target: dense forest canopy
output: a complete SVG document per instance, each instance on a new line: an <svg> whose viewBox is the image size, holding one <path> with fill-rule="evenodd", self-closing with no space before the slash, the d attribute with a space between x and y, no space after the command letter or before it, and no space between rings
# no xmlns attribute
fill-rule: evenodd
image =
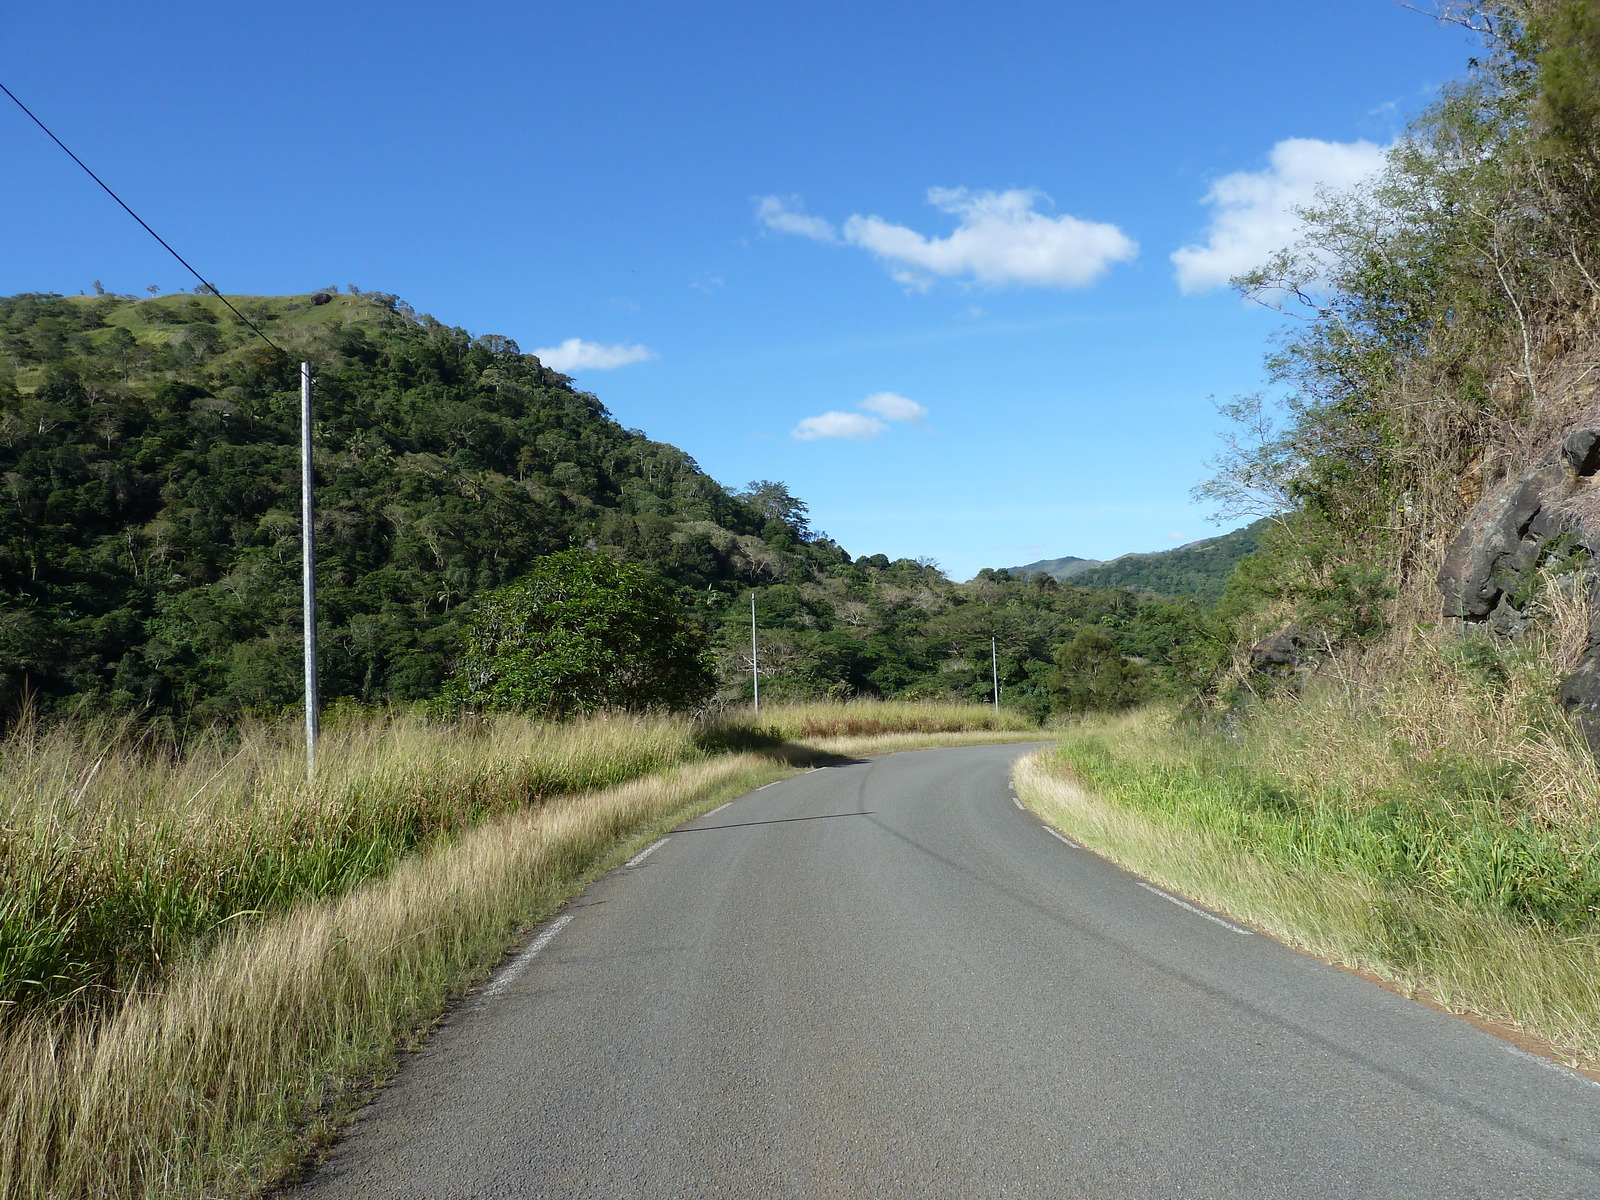
<svg viewBox="0 0 1600 1200"><path fill-rule="evenodd" d="M1054 706L1053 652L1088 622L1109 631L1126 654L1150 663L1156 688L1191 673L1199 611L1189 603L1078 589L995 571L957 585L928 562L851 556L808 524L805 504L772 480L732 492L702 472L686 453L616 424L599 401L501 336L473 337L382 295L328 293L229 299L288 353L269 347L212 295L0 298L0 709L128 711L205 722L296 704L299 675L298 360L311 361L316 379L315 446L320 630L324 695L368 703L431 699L456 665L475 597L516 581L541 557L584 546L657 570L703 629L718 657L725 699L748 691L748 593L756 591L765 695L863 695L987 698L991 687L990 637L997 639L1005 699L1042 716Z"/></svg>

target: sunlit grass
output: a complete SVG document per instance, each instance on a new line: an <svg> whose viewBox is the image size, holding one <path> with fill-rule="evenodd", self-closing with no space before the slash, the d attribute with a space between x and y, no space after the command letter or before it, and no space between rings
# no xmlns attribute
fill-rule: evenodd
<svg viewBox="0 0 1600 1200"><path fill-rule="evenodd" d="M909 702L820 701L788 704L739 717L790 741L835 737L859 737L885 733L1018 732L1037 731L1037 724L1014 710L972 704Z"/></svg>
<svg viewBox="0 0 1600 1200"><path fill-rule="evenodd" d="M293 723L221 733L178 754L168 747L142 745L130 729L66 724L47 731L21 730L0 751L0 1002L27 1005L73 998L85 1004L157 977L179 956L200 951L219 934L303 899L333 896L391 869L405 855L498 814L522 809L552 795L611 785L703 756L689 721L611 715L561 726L508 717L485 725L436 726L412 714L393 712L337 725L324 736L316 782L308 782Z"/></svg>
<svg viewBox="0 0 1600 1200"><path fill-rule="evenodd" d="M1593 759L1553 704L1537 646L1485 659L1484 649L1438 636L1381 672L1348 663L1346 673L1318 681L1303 698L1270 700L1219 729L1156 710L1088 721L1062 732L1059 750L1032 758L1018 773L1025 799L1074 836L1134 869L1334 960L1379 973L1458 1007L1519 1024L1592 1061L1600 1060L1600 799Z"/></svg>
<svg viewBox="0 0 1600 1200"><path fill-rule="evenodd" d="M612 863L658 828L783 771L769 759L743 754L702 762L609 789L493 817L448 843L404 859L388 874L337 898L308 902L217 938L208 952L170 969L158 990L132 993L75 1022L42 1013L20 1017L0 1038L0 1195L42 1197L249 1195L291 1170L307 1148L326 1138L362 1081L387 1072L394 1047L432 1019L453 992L496 960L518 926L547 914L594 872Z"/></svg>
<svg viewBox="0 0 1600 1200"><path fill-rule="evenodd" d="M13 1002L0 1022L0 1197L252 1195L284 1176L336 1127L356 1095L391 1068L395 1049L434 1019L447 1001L491 967L517 932L673 824L760 783L813 763L933 745L1021 740L1029 727L992 729L992 712L858 704L728 715L713 721L611 716L556 726L511 717L481 724L435 725L406 713L355 717L328 731L316 784L308 784L294 723L220 735L178 754L111 727L22 731L0 750L0 785L6 796L1 961ZM783 733L809 725L829 734L787 741Z"/></svg>

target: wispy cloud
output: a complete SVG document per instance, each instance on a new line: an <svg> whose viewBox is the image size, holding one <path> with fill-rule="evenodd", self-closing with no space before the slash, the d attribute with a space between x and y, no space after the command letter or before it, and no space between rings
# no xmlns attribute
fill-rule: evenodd
<svg viewBox="0 0 1600 1200"><path fill-rule="evenodd" d="M825 219L804 213L799 197L766 196L757 201L757 217L767 228L824 242L849 244L866 250L885 263L896 281L924 291L940 276L994 286L1069 288L1089 286L1115 263L1135 258L1139 246L1115 225L1089 221L1071 215L1051 216L1036 210L1050 198L1037 190L1015 189L999 192L937 187L928 189L927 201L936 208L957 218L957 227L946 236L929 236L878 216L851 215L838 230Z"/></svg>
<svg viewBox="0 0 1600 1200"><path fill-rule="evenodd" d="M867 440L886 432L890 426L875 418L861 413L830 411L820 415L803 418L792 432L792 436L798 441L808 441L826 439Z"/></svg>
<svg viewBox="0 0 1600 1200"><path fill-rule="evenodd" d="M824 242L837 242L838 235L831 223L822 218L804 214L801 197L769 195L757 198L757 218L766 227L775 231L797 235Z"/></svg>
<svg viewBox="0 0 1600 1200"><path fill-rule="evenodd" d="M1281 141L1273 147L1266 170L1234 172L1215 181L1204 200L1213 210L1204 245L1186 245L1170 255L1180 289L1189 294L1226 286L1230 280L1265 263L1277 251L1293 243L1304 224L1297 211L1316 202L1320 194L1348 189L1382 170L1387 149L1365 140L1341 143L1299 138Z"/></svg>
<svg viewBox="0 0 1600 1200"><path fill-rule="evenodd" d="M826 439L867 440L887 432L891 426L886 422L921 424L928 415L928 410L921 404L892 392L881 392L868 397L857 405L858 412L829 411L820 415L802 419L790 434L797 441L810 441Z"/></svg>
<svg viewBox="0 0 1600 1200"><path fill-rule="evenodd" d="M657 358L657 353L643 345L614 344L609 345L586 341L574 337L565 340L557 346L534 349L533 353L546 367L565 373L586 370L608 370Z"/></svg>
<svg viewBox="0 0 1600 1200"><path fill-rule="evenodd" d="M860 402L859 408L890 421L920 424L928 417L928 411L923 405L892 392L881 392L873 395Z"/></svg>

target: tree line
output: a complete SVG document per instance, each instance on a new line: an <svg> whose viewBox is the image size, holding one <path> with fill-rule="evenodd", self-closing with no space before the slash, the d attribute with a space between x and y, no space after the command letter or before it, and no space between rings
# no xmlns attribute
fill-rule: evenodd
<svg viewBox="0 0 1600 1200"><path fill-rule="evenodd" d="M1111 640L1124 695L1185 687L1208 650L1199 605L991 572L958 584L927 562L851 555L809 524L806 504L773 480L731 490L707 476L685 452L618 425L599 401L501 336L474 337L380 293L320 296L230 299L289 353L266 346L213 296L17 295L0 301L0 712L115 712L201 725L281 709L298 701L298 360L311 361L317 382L315 436L319 602L325 696L362 703L437 701L472 658L472 631L486 604L550 557L581 550L649 570L708 650L715 694L732 701L749 692L749 595L755 592L766 696L989 697L991 636L998 647L1003 701L1039 716L1076 701L1055 654L1087 628Z"/></svg>

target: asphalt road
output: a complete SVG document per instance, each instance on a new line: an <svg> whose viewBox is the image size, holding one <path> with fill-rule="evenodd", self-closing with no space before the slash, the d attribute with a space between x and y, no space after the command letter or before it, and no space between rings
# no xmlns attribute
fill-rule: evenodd
<svg viewBox="0 0 1600 1200"><path fill-rule="evenodd" d="M1600 1086L1452 1019L1167 898L1050 832L1010 799L1007 778L1017 747L976 747L901 754L805 774L751 793L691 823L595 885L448 1022L369 1108L301 1196L328 1198L605 1197L808 1197L1317 1198L1600 1197Z"/></svg>

